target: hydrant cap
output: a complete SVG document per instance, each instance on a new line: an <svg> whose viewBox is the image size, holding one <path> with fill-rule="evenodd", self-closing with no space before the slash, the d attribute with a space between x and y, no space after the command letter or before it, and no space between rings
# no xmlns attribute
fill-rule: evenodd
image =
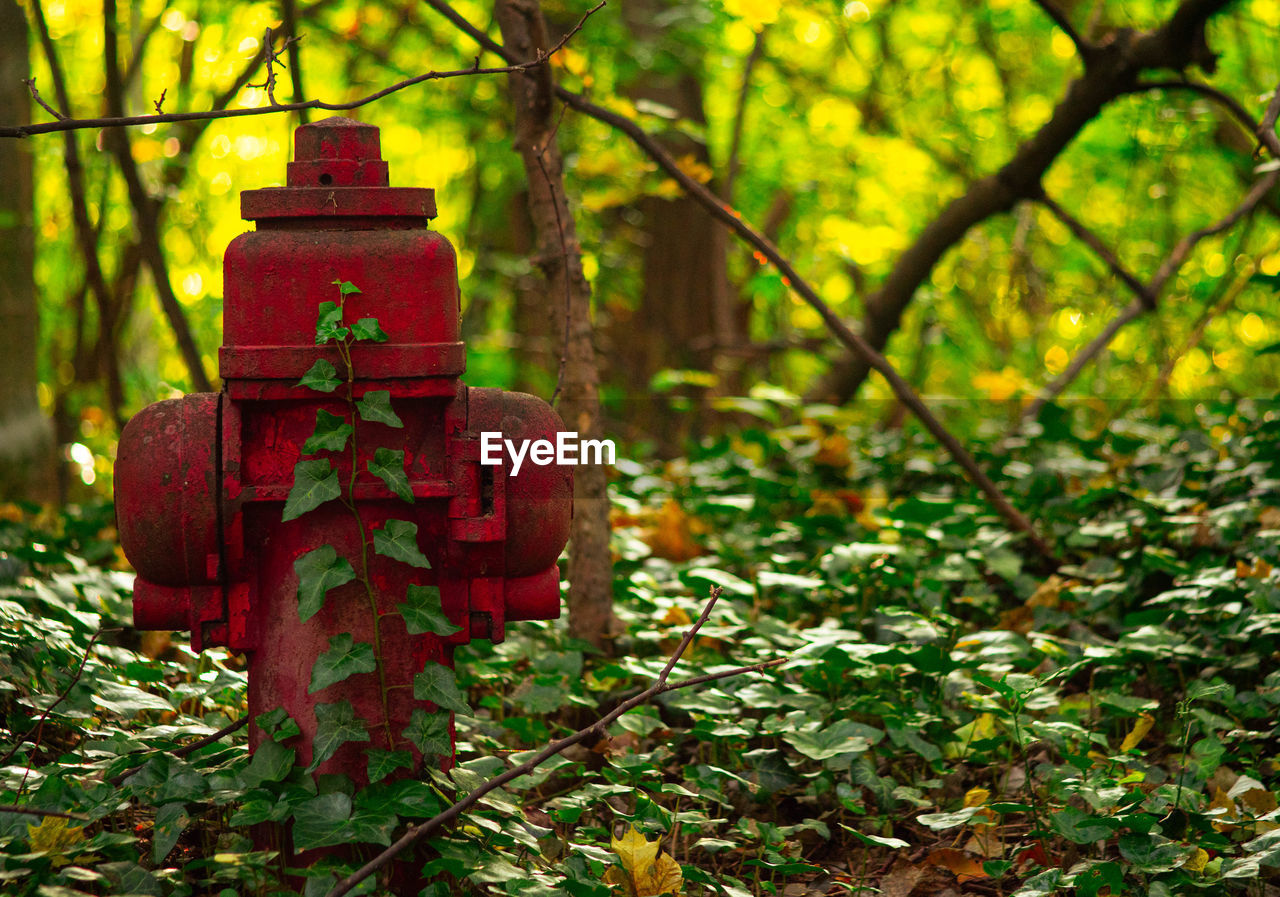
<svg viewBox="0 0 1280 897"><path fill-rule="evenodd" d="M388 165L381 159L379 128L349 118L336 116L296 128L294 161L288 164L287 184L292 187L366 186L385 187L389 184Z"/></svg>
<svg viewBox="0 0 1280 897"><path fill-rule="evenodd" d="M381 219L375 226L388 226L390 219L408 220L412 226L421 226L436 215L434 191L426 188L389 187L388 163L381 159L379 128L346 117L332 117L300 127L295 131L295 159L287 164L287 186L246 191L241 194L242 218L261 222L276 219L364 219L366 223Z"/></svg>

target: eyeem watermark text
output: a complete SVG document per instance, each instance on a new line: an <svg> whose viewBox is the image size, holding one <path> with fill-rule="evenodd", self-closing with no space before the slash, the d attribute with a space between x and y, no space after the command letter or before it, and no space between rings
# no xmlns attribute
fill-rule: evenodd
<svg viewBox="0 0 1280 897"><path fill-rule="evenodd" d="M614 442L610 439L580 439L578 432L562 431L557 433L554 442L546 439L530 440L518 440L504 439L499 431L482 431L481 436L481 464L495 466L502 463L502 455L504 448L512 463L511 476L517 476L526 458L535 465L544 466L553 463L560 465L599 464L615 464L616 451Z"/></svg>

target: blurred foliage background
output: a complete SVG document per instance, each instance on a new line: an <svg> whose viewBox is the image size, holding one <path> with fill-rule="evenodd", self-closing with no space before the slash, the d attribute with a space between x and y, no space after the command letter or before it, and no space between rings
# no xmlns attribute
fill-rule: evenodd
<svg viewBox="0 0 1280 897"><path fill-rule="evenodd" d="M925 225L972 181L997 169L1045 122L1082 65L1070 38L1031 2L877 2L873 0L630 0L605 6L555 59L557 80L634 119L770 237L842 315L851 320ZM710 414L670 417L767 384L803 395L839 353L818 319L773 269L717 229L634 145L599 122L569 111L559 129L587 275L593 286L609 436L666 450L718 426ZM76 237L61 134L15 141L34 163L39 408L53 419L70 495L107 490L117 429L137 408L196 386L159 303L151 270L139 261L137 214L102 130L73 132L85 168L84 197L117 319L105 329ZM1103 264L1042 206L1023 203L971 230L930 273L886 350L893 361L963 434L993 422L1006 427L1022 402L1059 373L1132 297ZM380 128L394 184L436 187L441 211L435 223L459 248L470 383L521 387L547 397L554 385L558 344L529 256L532 245L504 78L490 75L431 82L393 94L355 113ZM298 68L305 97L347 102L424 71L467 68L480 52L471 40L423 3L335 0L279 4L140 0L116 9L126 112L178 111L263 105L262 45L266 29L296 18ZM1127 267L1145 280L1181 236L1229 212L1255 177L1254 141L1216 104L1191 92L1156 90L1112 101L1050 167L1044 190L1097 233ZM1280 273L1272 196L1251 219L1199 245L1153 315L1127 328L1066 393L1096 426L1120 403L1274 394L1280 359L1260 351L1280 340L1276 293L1248 275ZM130 151L158 217L169 280L209 377L217 378L224 247L249 225L238 217L238 192L282 183L298 113L130 128ZM1210 20L1207 42L1221 57L1211 81L1260 119L1279 76L1277 0L1241 0ZM105 114L103 7L95 0L43 0L42 13L78 118ZM1121 27L1154 28L1170 14L1169 2L1061 3L1082 32L1103 43ZM49 61L35 26L35 0L23 0L31 74L45 102L56 103ZM859 391L852 407L869 421L885 417L891 394L874 378ZM561 34L579 20L587 4L548 0L543 12ZM489 5L459 0L456 11L496 36ZM278 101L293 100L292 72L279 72Z"/></svg>

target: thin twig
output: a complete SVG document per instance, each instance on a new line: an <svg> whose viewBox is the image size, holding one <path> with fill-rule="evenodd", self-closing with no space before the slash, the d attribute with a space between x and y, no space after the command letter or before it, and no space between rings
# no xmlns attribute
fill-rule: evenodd
<svg viewBox="0 0 1280 897"><path fill-rule="evenodd" d="M475 67L449 71L433 71L404 80L369 95L344 103L331 103L316 99L303 102L260 106L240 109L226 109L192 112L76 119L66 118L53 122L16 126L0 126L0 138L21 138L55 132L100 128L116 128L180 122L242 117L312 109L331 111L350 111L364 106L412 86L429 81L468 76L507 74L524 71L543 64L580 31L588 18L606 4L602 1L587 11L575 26L550 50L527 62L494 68Z"/></svg>
<svg viewBox="0 0 1280 897"><path fill-rule="evenodd" d="M48 104L41 96L35 85L36 80L34 76L30 78L23 79L23 83L26 84L35 102L48 112L57 120L64 120L66 116L59 112Z"/></svg>
<svg viewBox="0 0 1280 897"><path fill-rule="evenodd" d="M91 822L89 818L83 815L64 811L41 809L23 806L9 805L0 805L0 813L9 813L47 817L56 817L85 822Z"/></svg>
<svg viewBox="0 0 1280 897"><path fill-rule="evenodd" d="M247 715L222 728L193 742L170 751L155 751L146 753L165 753L176 758L183 758L202 748L218 741L244 727L250 721ZM130 768L106 780L109 785L118 786L140 769L142 764Z"/></svg>
<svg viewBox="0 0 1280 897"><path fill-rule="evenodd" d="M1123 265L1114 252L1092 231L1049 196L1042 194L1037 200L1066 226L1075 236L1092 249L1114 274L1130 288L1146 307L1154 308L1157 299L1139 279Z"/></svg>
<svg viewBox="0 0 1280 897"><path fill-rule="evenodd" d="M602 737L610 724L630 710L665 692L747 673L763 671L787 663L788 657L673 682L667 682L669 674L707 619L723 589L715 585L700 616L687 632L652 685L642 693L624 702L608 714L586 727L549 745L528 760L491 779L433 818L408 830L404 835L371 861L337 884L327 897L343 897L362 881L385 867L397 856L455 819L489 793L519 777L530 773L546 761L590 737Z"/></svg>
<svg viewBox="0 0 1280 897"><path fill-rule="evenodd" d="M1171 90L1184 90L1199 94L1222 106L1251 134L1256 134L1259 124L1240 102L1225 92L1211 85L1189 79L1178 80L1140 81L1130 88L1126 93L1139 93L1154 89Z"/></svg>
<svg viewBox="0 0 1280 897"><path fill-rule="evenodd" d="M756 33L752 49L744 62L733 122L723 193L725 202L732 202L734 188L741 162L741 144L745 123L746 109L754 67L763 55L766 45L766 35L767 27L762 25Z"/></svg>
<svg viewBox="0 0 1280 897"><path fill-rule="evenodd" d="M1026 535L1037 552L1055 567L1059 562L1054 551L1025 516L1015 508L964 447L937 418L886 358L846 324L795 269L770 240L746 222L741 213L729 206L681 169L677 162L633 121L591 102L584 97L557 84L554 89L561 100L576 109L623 132L716 219L761 253L783 276L786 283L816 311L836 338L882 375L898 398L952 456L1000 515L1013 529ZM426 0L429 4L488 50L510 62L510 53L461 16L444 0Z"/></svg>
<svg viewBox="0 0 1280 897"><path fill-rule="evenodd" d="M1280 180L1280 169L1272 168L1255 182L1237 206L1215 223L1185 235L1162 262L1148 284L1143 285L1127 275L1121 278L1139 297L1118 314L1072 361L1066 370L1042 389L1024 411L1014 429L1015 433L1026 421L1035 419L1046 404L1058 397L1089 363L1106 348L1124 326L1149 311L1153 311L1164 288L1180 269L1196 245L1205 238L1223 232L1254 211ZM1247 112L1228 96L1212 88L1202 91L1233 111L1237 118L1250 129L1275 159L1280 160L1280 139L1275 130L1280 113L1280 87L1278 87L1261 122L1255 125ZM1039 200L1058 216L1119 275L1123 270L1114 254L1093 234L1077 222L1078 229L1070 224L1074 219L1045 197ZM1208 86L1185 82L1162 82L1146 85L1150 87L1171 86L1198 89Z"/></svg>
<svg viewBox="0 0 1280 897"><path fill-rule="evenodd" d="M29 739L35 749L41 744L43 726L53 710L66 699L72 689L79 681L96 641L105 632L118 630L100 630L94 633L86 646L78 667L72 678L53 703L43 711L37 723L29 733L34 731L34 737ZM24 735L14 745L0 760L0 767L6 766L18 750L28 740ZM31 768L29 761L23 777L24 785Z"/></svg>

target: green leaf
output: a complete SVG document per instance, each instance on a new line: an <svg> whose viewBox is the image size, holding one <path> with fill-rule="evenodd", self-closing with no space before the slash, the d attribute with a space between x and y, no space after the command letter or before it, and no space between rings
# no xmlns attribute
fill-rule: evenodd
<svg viewBox="0 0 1280 897"><path fill-rule="evenodd" d="M285 747L273 739L262 743L254 750L251 761L241 774L241 780L245 787L250 788L256 787L265 782L278 782L286 777L296 761L296 750Z"/></svg>
<svg viewBox="0 0 1280 897"><path fill-rule="evenodd" d="M336 550L332 545L324 545L299 557L294 563L294 569L299 581L297 593L299 602L299 614L301 622L306 622L321 609L328 591L352 581L356 578L352 565L344 558L338 557Z"/></svg>
<svg viewBox="0 0 1280 897"><path fill-rule="evenodd" d="M329 640L329 650L321 654L313 666L308 694L312 694L357 674L374 672L377 667L372 645L367 643L354 643L351 633L340 633Z"/></svg>
<svg viewBox="0 0 1280 897"><path fill-rule="evenodd" d="M370 340L376 342L386 342L389 337L381 328L377 319L372 317L360 318L351 328L351 333L354 340L359 341Z"/></svg>
<svg viewBox="0 0 1280 897"><path fill-rule="evenodd" d="M370 785L380 781L398 768L412 768L412 755L407 751L389 751L378 749L371 749L366 752L368 764L368 778Z"/></svg>
<svg viewBox="0 0 1280 897"><path fill-rule="evenodd" d="M273 741L281 742L300 733L300 728L284 708L277 708L266 713L260 714L253 721L260 731L271 737ZM295 561L295 571L297 571L297 565Z"/></svg>
<svg viewBox="0 0 1280 897"><path fill-rule="evenodd" d="M338 303L330 302L323 302L319 306L316 328L316 345L322 345L331 341L342 342L350 334L350 330L342 325L343 310Z"/></svg>
<svg viewBox="0 0 1280 897"><path fill-rule="evenodd" d="M383 447L376 449L374 460L367 462L368 470L380 478L395 495L410 504L415 502L404 467L405 454L404 450L394 450Z"/></svg>
<svg viewBox="0 0 1280 897"><path fill-rule="evenodd" d="M444 709L466 714L471 711L457 686L455 672L450 667L429 661L423 671L414 677L414 699L429 701Z"/></svg>
<svg viewBox="0 0 1280 897"><path fill-rule="evenodd" d="M313 454L325 451L332 452L340 452L345 448L349 437L354 432L354 428L343 416L334 414L322 409L318 409L314 431L303 446L303 453Z"/></svg>
<svg viewBox="0 0 1280 897"><path fill-rule="evenodd" d="M318 724L313 744L313 759L307 771L312 772L322 763L334 755L341 746L348 742L370 742L369 725L366 721L358 719L350 702L343 701L335 704L320 704L315 707L315 716Z"/></svg>
<svg viewBox="0 0 1280 897"><path fill-rule="evenodd" d="M361 290L350 281L343 281L339 279L335 279L331 284L339 286L340 295L344 297L353 294L360 294Z"/></svg>
<svg viewBox="0 0 1280 897"><path fill-rule="evenodd" d="M1096 897L1101 889L1105 887L1109 888L1109 894L1118 894L1122 893L1124 878L1121 866L1114 862L1102 862L1093 865L1077 874L1074 883L1078 897Z"/></svg>
<svg viewBox="0 0 1280 897"><path fill-rule="evenodd" d="M333 392L342 382L337 376L336 369L332 363L322 358L317 360L298 383L298 386L306 387L316 391L327 393Z"/></svg>
<svg viewBox="0 0 1280 897"><path fill-rule="evenodd" d="M164 804L156 810L153 829L153 860L156 865L160 865L173 849L182 833L191 821L183 802Z"/></svg>
<svg viewBox="0 0 1280 897"><path fill-rule="evenodd" d="M453 748L449 730L449 716L444 713L429 713L420 708L414 708L409 725L402 734L406 738L426 757L446 757L452 755Z"/></svg>
<svg viewBox="0 0 1280 897"><path fill-rule="evenodd" d="M1260 349L1255 352L1255 356L1262 356L1272 354L1280 354L1280 341Z"/></svg>
<svg viewBox="0 0 1280 897"><path fill-rule="evenodd" d="M417 525L408 521L392 519L387 521L383 528L373 530L373 542L376 553L416 567L431 569L430 562L417 546Z"/></svg>
<svg viewBox="0 0 1280 897"><path fill-rule="evenodd" d="M1050 826L1067 840L1083 845L1092 843L1110 838L1117 826L1115 821L1092 815L1074 807L1065 807L1050 816Z"/></svg>
<svg viewBox="0 0 1280 897"><path fill-rule="evenodd" d="M310 799L296 808L292 830L294 846L298 851L341 844L347 839L348 823L351 816L352 802L349 796L341 792L332 792Z"/></svg>
<svg viewBox="0 0 1280 897"><path fill-rule="evenodd" d="M290 521L314 509L325 502L340 497L341 489L337 473L331 466L329 459L314 459L300 461L295 465L293 485L287 498L282 516L282 521Z"/></svg>
<svg viewBox="0 0 1280 897"><path fill-rule="evenodd" d="M462 627L453 624L443 612L440 594L438 586L408 585L407 602L397 605L397 610L402 614L408 634L432 633L439 636L448 636L460 631Z"/></svg>
<svg viewBox="0 0 1280 897"><path fill-rule="evenodd" d="M356 404L361 419L371 422L380 423L397 428L403 427L403 423L391 407L389 390L372 390L367 392Z"/></svg>
<svg viewBox="0 0 1280 897"><path fill-rule="evenodd" d="M829 725L825 725L813 730L802 730L785 735L784 740L806 757L816 760L825 760L844 754L860 753L867 750L883 738L885 733L872 727L849 720L840 720Z"/></svg>

